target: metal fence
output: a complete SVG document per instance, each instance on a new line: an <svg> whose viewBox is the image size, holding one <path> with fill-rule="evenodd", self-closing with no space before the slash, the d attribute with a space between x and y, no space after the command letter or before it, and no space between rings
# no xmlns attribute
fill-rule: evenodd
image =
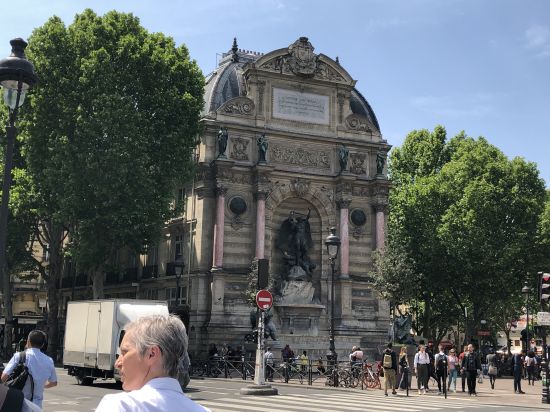
<svg viewBox="0 0 550 412"><path fill-rule="evenodd" d="M359 362L351 363L347 361L342 361L335 364L331 362L321 364L317 361L302 361L298 359L290 361L284 361L280 359L273 359L273 365L265 365L265 380L270 382L289 383L298 383L308 385L318 384L330 386L353 387L364 389L381 389L380 376L380 362ZM219 358L193 360L191 365L190 372L191 377L203 377L250 380L254 380L255 368L255 361L239 360Z"/></svg>

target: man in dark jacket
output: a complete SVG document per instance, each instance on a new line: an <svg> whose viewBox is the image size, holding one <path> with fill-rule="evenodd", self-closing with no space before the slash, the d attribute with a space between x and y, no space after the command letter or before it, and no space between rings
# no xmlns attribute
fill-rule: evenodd
<svg viewBox="0 0 550 412"><path fill-rule="evenodd" d="M385 380L385 396L388 396L388 387L391 387L392 391L392 394L396 395L397 393L395 389L396 387L397 362L397 358L395 353L392 348L392 344L391 342L387 344L387 347L383 353L383 364Z"/></svg>
<svg viewBox="0 0 550 412"><path fill-rule="evenodd" d="M461 366L461 371L465 371L467 376L467 381L468 391L470 396L477 396L476 389L477 374L481 371L481 363L478 354L475 352L472 344L469 344L467 349L468 349L463 358Z"/></svg>
<svg viewBox="0 0 550 412"><path fill-rule="evenodd" d="M512 356L512 363L514 379L514 392L517 394L524 394L521 388L521 383L523 368L523 359L525 355L525 351L523 349L521 353L517 353Z"/></svg>

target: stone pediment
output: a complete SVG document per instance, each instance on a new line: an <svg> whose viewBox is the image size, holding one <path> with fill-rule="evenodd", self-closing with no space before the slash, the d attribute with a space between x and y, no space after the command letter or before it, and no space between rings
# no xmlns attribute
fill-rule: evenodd
<svg viewBox="0 0 550 412"><path fill-rule="evenodd" d="M231 99L223 104L217 111L218 113L223 114L236 115L247 116L251 116L255 114L255 105L253 101L249 98L240 96L235 98Z"/></svg>
<svg viewBox="0 0 550 412"><path fill-rule="evenodd" d="M352 131L359 132L372 132L377 130L376 128L370 121L367 117L360 115L356 114L352 114L345 118L345 124L347 129Z"/></svg>
<svg viewBox="0 0 550 412"><path fill-rule="evenodd" d="M349 84L353 86L355 82L347 72L337 62L322 54L317 55L313 53L314 48L306 37L301 37L287 48L277 50L263 56L257 61L255 65L257 69L286 75L295 76L338 83Z"/></svg>

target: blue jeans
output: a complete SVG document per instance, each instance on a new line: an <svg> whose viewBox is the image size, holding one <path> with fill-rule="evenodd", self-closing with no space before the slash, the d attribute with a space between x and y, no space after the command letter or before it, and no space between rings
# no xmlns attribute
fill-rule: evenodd
<svg viewBox="0 0 550 412"><path fill-rule="evenodd" d="M521 387L522 371L521 367L518 367L514 366L513 375L514 373L514 391L517 392L522 392Z"/></svg>
<svg viewBox="0 0 550 412"><path fill-rule="evenodd" d="M448 387L450 388L452 382L453 388L453 390L456 391L456 384L458 372L456 368L455 369L449 370L448 373L449 374L448 379Z"/></svg>

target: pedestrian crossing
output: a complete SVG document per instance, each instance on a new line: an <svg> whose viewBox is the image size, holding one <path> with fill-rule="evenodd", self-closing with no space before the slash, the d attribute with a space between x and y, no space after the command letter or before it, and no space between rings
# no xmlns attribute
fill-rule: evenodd
<svg viewBox="0 0 550 412"><path fill-rule="evenodd" d="M215 412L225 411L230 412L238 411L245 412L315 412L327 410L333 412L361 411L384 412L404 410L408 412L441 411L455 410L459 412L468 407L475 407L480 405L474 404L467 399L447 399L427 396L419 397L391 396L383 397L366 392L360 393L339 392L323 394L284 394L266 397L258 396L244 396L238 395L210 400L201 400L197 402ZM483 405L484 409L498 412L498 405Z"/></svg>

